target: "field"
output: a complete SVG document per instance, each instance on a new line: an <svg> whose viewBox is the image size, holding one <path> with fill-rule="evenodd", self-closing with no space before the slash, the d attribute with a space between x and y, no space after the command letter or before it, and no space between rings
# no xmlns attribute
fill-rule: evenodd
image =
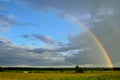
<svg viewBox="0 0 120 80"><path fill-rule="evenodd" d="M44 73L26 73L28 72L24 73L9 72L0 72L0 80L120 80L120 71L104 71L102 72L93 72L79 73L72 73L74 72L70 73L71 72L63 73L60 72L56 73L58 72L54 72L46 73L48 72Z"/></svg>

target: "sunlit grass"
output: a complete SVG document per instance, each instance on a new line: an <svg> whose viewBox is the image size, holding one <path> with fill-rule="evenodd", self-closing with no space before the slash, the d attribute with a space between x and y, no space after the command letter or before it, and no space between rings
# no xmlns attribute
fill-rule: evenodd
<svg viewBox="0 0 120 80"><path fill-rule="evenodd" d="M120 80L120 72L116 72L110 71L112 72L101 72L87 73L77 73L79 74L75 73L18 73L4 72L0 72L0 80Z"/></svg>

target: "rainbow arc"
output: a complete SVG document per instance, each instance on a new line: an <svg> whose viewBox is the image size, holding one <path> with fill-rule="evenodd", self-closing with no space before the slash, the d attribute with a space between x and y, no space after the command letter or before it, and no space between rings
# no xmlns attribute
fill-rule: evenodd
<svg viewBox="0 0 120 80"><path fill-rule="evenodd" d="M96 36L84 25L86 24L84 24L79 20L76 18L72 16L71 18L70 16L70 19L78 24L90 35L99 47L103 53L107 61L107 63L108 63L110 68L113 68L114 67L112 62L108 54L108 53L102 44Z"/></svg>

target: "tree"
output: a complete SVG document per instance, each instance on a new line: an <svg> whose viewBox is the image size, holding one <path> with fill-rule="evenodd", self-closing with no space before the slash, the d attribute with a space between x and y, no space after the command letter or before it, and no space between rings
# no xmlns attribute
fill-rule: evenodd
<svg viewBox="0 0 120 80"><path fill-rule="evenodd" d="M85 72L81 69L83 68L78 68L80 67L78 66L75 67L76 73L83 73Z"/></svg>
<svg viewBox="0 0 120 80"><path fill-rule="evenodd" d="M0 65L0 72L4 71L3 70L3 69Z"/></svg>

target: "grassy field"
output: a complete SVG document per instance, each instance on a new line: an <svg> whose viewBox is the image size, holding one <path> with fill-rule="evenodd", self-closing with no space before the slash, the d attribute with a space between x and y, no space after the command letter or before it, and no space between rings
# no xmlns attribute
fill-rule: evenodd
<svg viewBox="0 0 120 80"><path fill-rule="evenodd" d="M16 73L12 72L14 73L10 72L0 72L0 80L120 80L120 71L116 71L116 72L111 71L109 72L100 72L86 73Z"/></svg>

